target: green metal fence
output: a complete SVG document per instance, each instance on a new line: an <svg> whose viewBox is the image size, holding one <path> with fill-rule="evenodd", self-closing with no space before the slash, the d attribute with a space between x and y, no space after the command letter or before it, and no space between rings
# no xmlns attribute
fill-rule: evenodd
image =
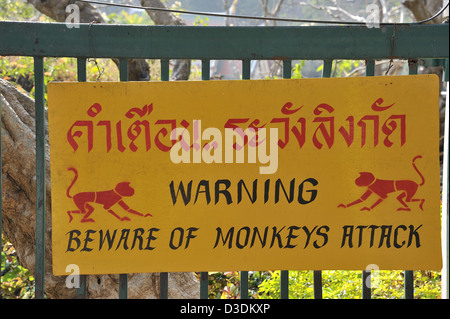
<svg viewBox="0 0 450 319"><path fill-rule="evenodd" d="M331 77L333 59L366 60L366 76L374 76L376 60L402 59L408 61L410 74L416 74L420 61L430 59L447 60L446 81L448 81L449 25L383 25L379 28L368 28L363 26L263 27L234 27L146 26L83 24L78 28L68 28L63 23L42 23L0 22L0 56L30 56L34 58L36 123L36 264L35 270L36 298L44 298L45 266L45 136L44 57L76 57L78 64L78 81L86 81L86 62L88 58L119 58L120 81L128 81L128 58L161 59L161 80L169 81L169 59L194 59L202 61L202 80L209 80L210 60L242 60L242 79L250 79L250 64L252 60L283 60L283 78L291 78L292 60L324 60L323 77ZM414 298L413 270L405 270L405 298ZM322 298L322 271L314 271L314 298ZM288 298L289 288L288 270L281 270L281 298ZM200 275L200 298L208 298L208 273L203 271ZM168 273L160 273L160 298L168 298ZM362 270L362 298L370 298L372 290L364 284L371 272ZM248 296L248 272L241 271L241 299ZM119 281L119 298L127 298L127 274L122 274ZM82 298L86 293L86 279L83 275L78 293Z"/></svg>

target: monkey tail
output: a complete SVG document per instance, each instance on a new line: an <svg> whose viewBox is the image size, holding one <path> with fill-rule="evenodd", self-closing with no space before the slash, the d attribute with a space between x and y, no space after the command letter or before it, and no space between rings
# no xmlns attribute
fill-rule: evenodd
<svg viewBox="0 0 450 319"><path fill-rule="evenodd" d="M72 168L68 168L68 170L73 171L75 175L74 178L68 188L66 192L66 194L68 198L72 198L71 194L70 196L70 191L73 186L75 183L78 177L78 173L76 169L71 167Z"/></svg>
<svg viewBox="0 0 450 319"><path fill-rule="evenodd" d="M419 156L414 157L412 163L413 168L414 168L420 177L421 179L421 183L418 185L420 186L424 185L425 181L425 178L424 177L418 169L416 165L415 164L416 159L421 158L423 157L421 155L417 155Z"/></svg>

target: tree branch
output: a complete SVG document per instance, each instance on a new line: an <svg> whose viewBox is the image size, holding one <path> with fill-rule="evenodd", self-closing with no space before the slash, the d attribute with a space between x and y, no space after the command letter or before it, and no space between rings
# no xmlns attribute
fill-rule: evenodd
<svg viewBox="0 0 450 319"><path fill-rule="evenodd" d="M299 2L299 5L308 6L309 6L315 9L325 11L331 16L342 21L346 21L349 17L352 21L361 22L365 22L365 18L363 17L357 16L352 14L338 6L336 1L332 2L337 6L325 6L317 5L307 2ZM342 17L343 14L346 17Z"/></svg>

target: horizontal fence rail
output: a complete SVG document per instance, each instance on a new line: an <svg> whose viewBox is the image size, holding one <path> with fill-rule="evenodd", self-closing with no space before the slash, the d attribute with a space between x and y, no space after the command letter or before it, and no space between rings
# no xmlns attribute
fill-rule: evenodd
<svg viewBox="0 0 450 319"><path fill-rule="evenodd" d="M331 77L333 59L366 60L366 76L373 76L375 72L375 60L386 59L404 59L409 61L409 74L417 74L418 59L445 59L448 67L449 49L449 24L439 25L384 26L370 29L362 26L268 27L237 27L143 26L92 24L80 24L79 28L68 28L62 23L0 22L0 56L34 56L35 76L36 130L36 188L36 298L44 298L45 268L45 133L44 120L45 100L44 71L43 58L48 57L77 57L78 81L86 82L86 62L88 58L119 58L120 81L128 81L128 71L127 58L161 59L161 81L169 81L169 59L197 59L202 61L202 80L210 80L210 60L242 60L242 79L250 79L250 60L283 60L283 79L292 77L292 60L323 60L322 77ZM412 270L405 270L405 299L414 298L414 279ZM282 270L280 276L280 288L281 298L289 298L289 270ZM314 298L322 299L322 271L314 271ZM200 272L200 298L208 298L208 272ZM248 299L248 271L241 271L240 298ZM119 298L127 298L128 275L122 273L119 277ZM168 298L168 273L160 273L160 298ZM371 298L371 289L364 284L370 276L370 271L362 270L362 298ZM86 276L80 276L81 286L78 291L78 298L86 297ZM445 76L448 82L448 68ZM438 65L445 65L442 60Z"/></svg>
<svg viewBox="0 0 450 319"><path fill-rule="evenodd" d="M340 59L359 60L397 58L401 59L418 58L447 58L449 54L448 40L449 36L449 25L391 26L370 29L363 26L329 27L325 26L309 27L236 27L146 26L83 24L78 28L68 29L64 23L50 23L0 22L0 55L40 56L45 57L90 57L105 58L196 59L274 59L278 60L295 59L327 60Z"/></svg>

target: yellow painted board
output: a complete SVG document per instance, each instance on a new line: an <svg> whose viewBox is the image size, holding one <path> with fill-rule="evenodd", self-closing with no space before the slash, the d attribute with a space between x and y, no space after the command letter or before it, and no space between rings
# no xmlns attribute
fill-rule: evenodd
<svg viewBox="0 0 450 319"><path fill-rule="evenodd" d="M364 269L372 263L383 269L441 269L439 151L439 103L438 78L432 75L324 79L228 81L89 83L49 83L48 88L48 109L51 159L53 273L66 276L66 265L76 264L82 274L273 269L311 270L332 269ZM233 128L241 128L234 140L228 139ZM245 131L249 138L240 138Z"/></svg>

